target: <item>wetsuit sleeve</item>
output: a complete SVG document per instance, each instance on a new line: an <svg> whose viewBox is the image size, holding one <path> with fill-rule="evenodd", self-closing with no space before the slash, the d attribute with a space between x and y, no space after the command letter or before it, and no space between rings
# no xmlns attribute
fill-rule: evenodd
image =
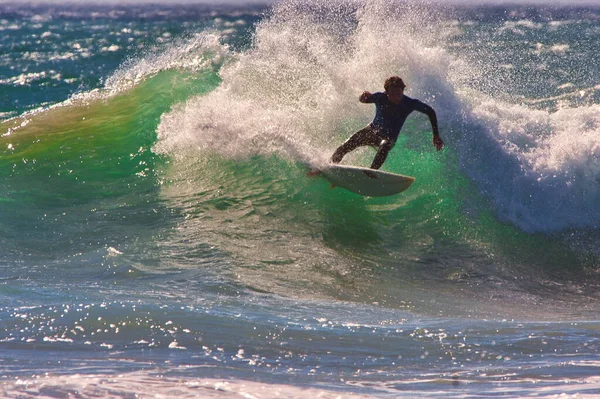
<svg viewBox="0 0 600 399"><path fill-rule="evenodd" d="M413 106L412 104L413 110L423 113L427 113L431 108L430 106L418 100L413 99Z"/></svg>
<svg viewBox="0 0 600 399"><path fill-rule="evenodd" d="M372 94L367 101L364 102L367 103L376 103L380 102L383 98L384 97L386 97L385 93L380 92L379 92L372 93Z"/></svg>

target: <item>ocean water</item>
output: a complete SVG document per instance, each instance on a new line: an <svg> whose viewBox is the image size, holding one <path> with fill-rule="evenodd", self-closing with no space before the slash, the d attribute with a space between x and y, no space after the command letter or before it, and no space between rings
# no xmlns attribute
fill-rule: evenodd
<svg viewBox="0 0 600 399"><path fill-rule="evenodd" d="M275 5L148 5L0 4L0 391L2 397L47 398L213 397L217 398L600 397L600 65L600 7L533 5L446 6L419 2L282 0ZM306 164L324 163L338 145L371 120L374 108L356 101L362 90L379 91L387 75L400 74L408 84L407 94L435 107L446 148L439 153L432 147L428 118L413 113L383 169L417 177L412 187L401 195L367 199L306 176ZM349 153L343 163L367 166L375 153L368 148Z"/></svg>

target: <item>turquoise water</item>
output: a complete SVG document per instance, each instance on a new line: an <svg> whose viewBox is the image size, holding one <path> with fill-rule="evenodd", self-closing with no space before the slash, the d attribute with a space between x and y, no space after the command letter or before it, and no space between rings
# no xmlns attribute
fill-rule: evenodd
<svg viewBox="0 0 600 399"><path fill-rule="evenodd" d="M597 55L600 9L509 6L444 8L411 3L396 8L383 1L340 3L283 1L276 6L44 6L0 5L1 59L0 202L0 387L6 397L130 397L137 396L264 397L539 397L600 395L598 363L600 152ZM334 187L321 178L307 178L305 164L324 162L344 139L371 120L373 108L356 101L362 90L380 91L384 78L399 73L408 84L407 94L431 104L437 111L446 149L439 153L432 147L427 117L412 115L383 169L417 177L410 189L397 196L368 199ZM369 165L375 153L361 148L344 159L345 164Z"/></svg>

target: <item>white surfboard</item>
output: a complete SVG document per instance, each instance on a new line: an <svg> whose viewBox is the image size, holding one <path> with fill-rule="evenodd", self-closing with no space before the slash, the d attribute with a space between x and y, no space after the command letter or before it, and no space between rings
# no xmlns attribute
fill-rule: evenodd
<svg viewBox="0 0 600 399"><path fill-rule="evenodd" d="M320 174L336 186L344 188L352 192L365 196L387 196L397 194L409 188L416 178L368 168L335 164L329 164L319 168Z"/></svg>

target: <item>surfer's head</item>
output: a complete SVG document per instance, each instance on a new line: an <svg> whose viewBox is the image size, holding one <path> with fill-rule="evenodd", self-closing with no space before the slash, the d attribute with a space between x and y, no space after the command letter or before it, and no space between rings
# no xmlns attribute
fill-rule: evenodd
<svg viewBox="0 0 600 399"><path fill-rule="evenodd" d="M397 76L392 76L385 80L384 86L385 92L388 98L391 102L395 104L399 104L402 100L404 94L404 90L406 86L401 78Z"/></svg>

